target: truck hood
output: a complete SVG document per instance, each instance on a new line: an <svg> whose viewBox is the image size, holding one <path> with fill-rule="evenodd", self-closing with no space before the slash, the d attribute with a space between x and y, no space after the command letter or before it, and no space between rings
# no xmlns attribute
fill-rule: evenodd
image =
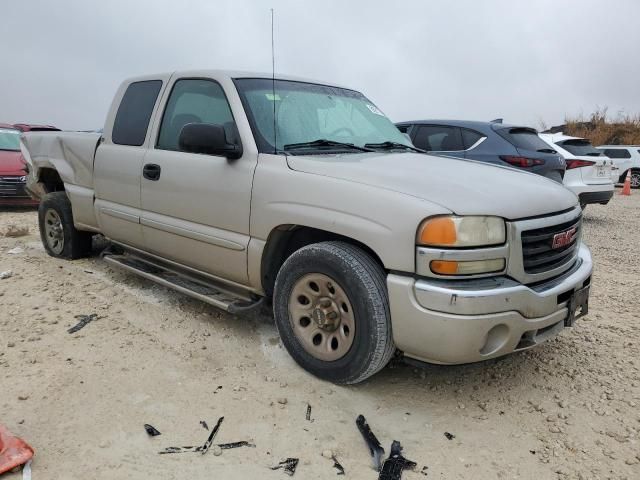
<svg viewBox="0 0 640 480"><path fill-rule="evenodd" d="M576 195L561 185L544 177L510 168L469 160L413 153L365 153L357 154L298 156L287 156L288 167L296 171L331 177L364 184L413 196L440 205L458 215L493 215L512 220L553 213L576 206L578 202Z"/></svg>
<svg viewBox="0 0 640 480"><path fill-rule="evenodd" d="M0 175L5 175L9 176L16 175L26 175L24 168L26 164L20 151L14 151L0 150Z"/></svg>

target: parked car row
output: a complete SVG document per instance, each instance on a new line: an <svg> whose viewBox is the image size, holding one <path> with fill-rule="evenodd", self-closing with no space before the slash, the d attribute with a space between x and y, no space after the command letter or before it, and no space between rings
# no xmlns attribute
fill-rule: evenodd
<svg viewBox="0 0 640 480"><path fill-rule="evenodd" d="M627 146L621 145L604 145L596 147L612 160L616 168L614 182L619 183L623 183L629 171L631 172L631 188L640 188L640 145L631 145Z"/></svg>
<svg viewBox="0 0 640 480"><path fill-rule="evenodd" d="M554 135L540 134L533 128L504 124L500 121L484 122L453 120L423 120L397 123L397 127L411 139L414 145L428 152L440 155L470 159L507 167L513 167L525 171L541 175L563 184L577 195L583 208L592 203L607 204L613 195L612 171L618 171L611 160L590 144L588 140L559 134ZM615 182L618 176L616 172Z"/></svg>
<svg viewBox="0 0 640 480"><path fill-rule="evenodd" d="M38 201L31 198L25 188L27 171L27 166L20 149L20 135L22 132L51 131L60 131L56 127L43 125L19 124L12 124L0 123L0 205L29 206L38 204Z"/></svg>

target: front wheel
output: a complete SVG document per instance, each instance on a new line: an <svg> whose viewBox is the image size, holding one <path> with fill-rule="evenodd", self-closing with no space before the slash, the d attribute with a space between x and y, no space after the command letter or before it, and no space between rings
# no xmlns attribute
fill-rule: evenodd
<svg viewBox="0 0 640 480"><path fill-rule="evenodd" d="M385 272L373 258L361 249L348 243L335 241L308 245L293 253L285 262L277 275L273 301L276 324L283 343L290 354L303 368L318 377L339 384L354 384L362 381L378 372L389 362L395 350L393 343Z"/></svg>
<svg viewBox="0 0 640 480"><path fill-rule="evenodd" d="M65 192L53 192L45 195L39 205L38 214L40 235L44 247L48 254L56 258L75 259L87 256L91 253L92 239L92 233L77 230L74 225L71 204Z"/></svg>

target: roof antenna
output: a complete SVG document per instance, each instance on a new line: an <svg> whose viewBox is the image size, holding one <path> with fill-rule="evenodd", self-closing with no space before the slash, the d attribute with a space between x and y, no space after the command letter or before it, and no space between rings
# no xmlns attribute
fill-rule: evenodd
<svg viewBox="0 0 640 480"><path fill-rule="evenodd" d="M274 141L274 155L278 154L277 153L277 132L276 109L275 80L275 64L274 41L274 10L275 9L271 8L271 43L272 65L272 91L273 113L273 119Z"/></svg>

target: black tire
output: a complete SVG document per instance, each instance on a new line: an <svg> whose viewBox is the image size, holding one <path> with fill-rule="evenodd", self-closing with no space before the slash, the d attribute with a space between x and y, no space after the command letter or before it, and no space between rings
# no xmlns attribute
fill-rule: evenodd
<svg viewBox="0 0 640 480"><path fill-rule="evenodd" d="M308 245L296 251L285 261L276 278L273 302L276 325L285 348L298 364L317 377L339 384L353 384L361 382L379 371L389 362L395 351L392 335L386 277L384 270L371 256L358 247L339 241L332 241ZM310 274L319 274L328 276L336 282L346 294L353 310L355 330L349 350L339 359L332 361L321 360L310 354L293 331L289 302L294 287L302 277Z"/></svg>
<svg viewBox="0 0 640 480"><path fill-rule="evenodd" d="M46 194L41 200L38 211L39 227L41 239L44 247L49 255L57 258L72 259L76 259L88 256L91 252L93 234L89 232L79 231L74 226L72 210L70 202L65 192L61 191ZM57 243L53 245L51 240L47 238L48 234L46 225L48 216L57 216L60 221L60 239L63 245Z"/></svg>

